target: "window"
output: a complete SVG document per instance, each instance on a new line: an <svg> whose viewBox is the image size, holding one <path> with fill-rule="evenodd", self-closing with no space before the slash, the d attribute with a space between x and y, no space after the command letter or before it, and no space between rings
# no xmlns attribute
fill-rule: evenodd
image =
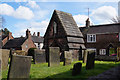
<svg viewBox="0 0 120 80"><path fill-rule="evenodd" d="M100 55L106 55L106 49L100 49L99 52Z"/></svg>
<svg viewBox="0 0 120 80"><path fill-rule="evenodd" d="M87 48L87 50L93 50L95 53L96 56L97 54L96 48Z"/></svg>
<svg viewBox="0 0 120 80"><path fill-rule="evenodd" d="M96 35L94 34L87 34L87 42L96 42Z"/></svg>
<svg viewBox="0 0 120 80"><path fill-rule="evenodd" d="M54 34L58 33L57 32L57 23L55 21L53 27Z"/></svg>
<svg viewBox="0 0 120 80"><path fill-rule="evenodd" d="M28 48L28 45L26 43L26 48Z"/></svg>
<svg viewBox="0 0 120 80"><path fill-rule="evenodd" d="M40 43L38 43L38 49L40 49Z"/></svg>

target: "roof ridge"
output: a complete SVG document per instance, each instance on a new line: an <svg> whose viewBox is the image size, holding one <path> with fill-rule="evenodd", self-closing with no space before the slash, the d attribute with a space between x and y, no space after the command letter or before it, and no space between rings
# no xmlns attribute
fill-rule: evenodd
<svg viewBox="0 0 120 80"><path fill-rule="evenodd" d="M58 10L53 10L55 11L59 13L59 12L70 15L72 16L72 14L62 11Z"/></svg>

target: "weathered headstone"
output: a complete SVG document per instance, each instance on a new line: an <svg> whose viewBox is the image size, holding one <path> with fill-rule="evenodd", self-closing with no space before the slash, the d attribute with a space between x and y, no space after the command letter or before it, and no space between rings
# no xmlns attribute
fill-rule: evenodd
<svg viewBox="0 0 120 80"><path fill-rule="evenodd" d="M79 59L79 50L69 50L72 54L72 61L78 61Z"/></svg>
<svg viewBox="0 0 120 80"><path fill-rule="evenodd" d="M32 57L30 56L25 56L17 55L13 55L10 62L10 65L8 73L8 78L9 80L16 79L24 78L28 79L29 77L30 70Z"/></svg>
<svg viewBox="0 0 120 80"><path fill-rule="evenodd" d="M86 63L87 61L87 53L88 55L87 50L85 50L83 56L83 63Z"/></svg>
<svg viewBox="0 0 120 80"><path fill-rule="evenodd" d="M48 66L50 67L55 66L59 66L60 62L60 51L59 47L50 47L49 50L49 59Z"/></svg>
<svg viewBox="0 0 120 80"><path fill-rule="evenodd" d="M3 70L7 69L8 65L9 58L10 50L4 49L0 49L1 51L0 52L2 52L2 63L1 61L2 65L2 70Z"/></svg>
<svg viewBox="0 0 120 80"><path fill-rule="evenodd" d="M94 67L95 55L95 51L93 50L89 51L88 52L87 58L86 69L93 69Z"/></svg>
<svg viewBox="0 0 120 80"><path fill-rule="evenodd" d="M2 60L2 53L0 49L0 80L1 80L2 76L2 62L1 64Z"/></svg>
<svg viewBox="0 0 120 80"><path fill-rule="evenodd" d="M78 62L80 63L75 63L72 71L72 75L74 76L80 74L82 66L82 63Z"/></svg>
<svg viewBox="0 0 120 80"><path fill-rule="evenodd" d="M68 51L64 51L64 65L63 63L64 66L67 65L71 64L72 60L72 53Z"/></svg>
<svg viewBox="0 0 120 80"><path fill-rule="evenodd" d="M46 61L45 50L34 49L34 61L35 65L37 63L45 63Z"/></svg>

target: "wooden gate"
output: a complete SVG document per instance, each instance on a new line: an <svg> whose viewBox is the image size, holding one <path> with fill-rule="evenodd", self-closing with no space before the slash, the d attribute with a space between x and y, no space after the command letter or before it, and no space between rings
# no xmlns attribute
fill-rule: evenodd
<svg viewBox="0 0 120 80"><path fill-rule="evenodd" d="M117 59L120 60L120 47L118 47L117 50Z"/></svg>

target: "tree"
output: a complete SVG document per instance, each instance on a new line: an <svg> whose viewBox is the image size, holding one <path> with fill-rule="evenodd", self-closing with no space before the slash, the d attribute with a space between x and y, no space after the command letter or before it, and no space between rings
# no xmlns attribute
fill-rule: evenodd
<svg viewBox="0 0 120 80"><path fill-rule="evenodd" d="M111 19L112 22L115 23L120 23L120 17L119 16L115 16L117 17Z"/></svg>

